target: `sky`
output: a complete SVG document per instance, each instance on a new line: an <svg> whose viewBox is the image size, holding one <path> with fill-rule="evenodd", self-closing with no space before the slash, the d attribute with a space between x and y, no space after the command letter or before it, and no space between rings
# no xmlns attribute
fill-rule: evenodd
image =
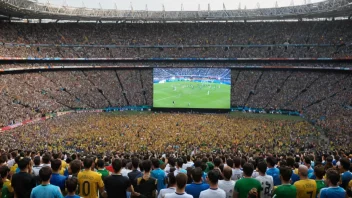
<svg viewBox="0 0 352 198"><path fill-rule="evenodd" d="M241 8L247 7L247 9L256 9L259 2L260 8L266 8L275 7L275 3L278 2L278 7L289 6L292 0L44 0L39 0L40 3L48 3L60 6L67 4L65 2L70 6L75 7L80 7L84 4L85 7L90 8L99 8L100 6L105 9L115 9L115 2L118 10L131 10L131 4L134 10L145 10L146 4L149 11L161 11L163 4L166 11L181 11L181 4L183 4L183 10L188 11L193 11L198 10L198 5L200 5L201 10L208 10L208 4L210 4L212 10L222 10L224 3L227 10L238 9L239 3L241 3ZM293 0L295 5L300 5L304 4L304 1L313 3L322 1L324 0Z"/></svg>

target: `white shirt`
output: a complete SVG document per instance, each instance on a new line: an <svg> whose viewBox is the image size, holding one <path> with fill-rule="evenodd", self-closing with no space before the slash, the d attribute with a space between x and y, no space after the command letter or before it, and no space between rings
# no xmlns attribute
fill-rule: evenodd
<svg viewBox="0 0 352 198"><path fill-rule="evenodd" d="M39 172L43 166L42 165L42 164L38 166L34 165L32 168L32 169L34 176L39 176Z"/></svg>
<svg viewBox="0 0 352 198"><path fill-rule="evenodd" d="M165 195L165 198L193 198L193 196L186 193L180 194L176 193L175 191L174 193L170 193Z"/></svg>
<svg viewBox="0 0 352 198"><path fill-rule="evenodd" d="M10 159L7 163L9 168L10 168L14 165L15 161L14 159Z"/></svg>
<svg viewBox="0 0 352 198"><path fill-rule="evenodd" d="M239 169L234 168L236 169L232 169L232 175L231 179L235 181L236 181L242 178L243 176L243 171Z"/></svg>
<svg viewBox="0 0 352 198"><path fill-rule="evenodd" d="M132 172L133 171L125 168L122 168L121 173L122 176L128 177L128 173Z"/></svg>
<svg viewBox="0 0 352 198"><path fill-rule="evenodd" d="M165 198L165 195L171 193L175 193L176 192L176 188L174 187L169 187L171 188L161 189L159 194L158 197L159 198Z"/></svg>
<svg viewBox="0 0 352 198"><path fill-rule="evenodd" d="M218 183L218 187L223 190L224 190L226 194L226 198L231 198L233 197L233 193L234 187L236 182L232 180L228 181L223 180L219 180Z"/></svg>
<svg viewBox="0 0 352 198"><path fill-rule="evenodd" d="M259 172L255 170L254 170L252 174L252 178L255 178L259 176Z"/></svg>
<svg viewBox="0 0 352 198"><path fill-rule="evenodd" d="M201 192L199 198L226 198L226 194L225 191L219 188L215 189L210 189L210 188Z"/></svg>
<svg viewBox="0 0 352 198"><path fill-rule="evenodd" d="M186 162L188 163L182 165L182 169L188 170L187 169L188 167L192 167L194 164L191 160L190 162Z"/></svg>
<svg viewBox="0 0 352 198"><path fill-rule="evenodd" d="M270 198L271 191L273 190L273 185L274 187L273 181L273 177L269 175L261 176L259 174L259 176L254 179L256 179L260 182L263 189L261 192L260 197L263 198Z"/></svg>

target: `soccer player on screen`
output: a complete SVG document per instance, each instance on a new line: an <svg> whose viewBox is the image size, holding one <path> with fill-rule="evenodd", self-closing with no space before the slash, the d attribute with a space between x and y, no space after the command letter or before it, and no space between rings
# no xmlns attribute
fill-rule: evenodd
<svg viewBox="0 0 352 198"><path fill-rule="evenodd" d="M208 89L208 94L206 95L210 95L210 91Z"/></svg>
<svg viewBox="0 0 352 198"><path fill-rule="evenodd" d="M173 106L175 106L175 101L173 101Z"/></svg>

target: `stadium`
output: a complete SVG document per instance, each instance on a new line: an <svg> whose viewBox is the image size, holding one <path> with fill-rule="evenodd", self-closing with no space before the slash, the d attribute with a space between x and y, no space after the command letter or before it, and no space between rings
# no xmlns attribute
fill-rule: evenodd
<svg viewBox="0 0 352 198"><path fill-rule="evenodd" d="M0 151L1 197L35 198L76 197L92 198L159 197L245 198L250 197L279 198L352 197L352 146L351 142L352 132L352 0L324 0L317 2L306 1L301 5L279 6L277 0L275 7L248 9L240 5L238 9L217 9L213 10L209 3L206 10L185 11L182 4L180 11L154 10L134 10L131 2L130 10L111 8L87 8L82 1L82 7L60 6L47 2L24 0L0 0Z"/></svg>

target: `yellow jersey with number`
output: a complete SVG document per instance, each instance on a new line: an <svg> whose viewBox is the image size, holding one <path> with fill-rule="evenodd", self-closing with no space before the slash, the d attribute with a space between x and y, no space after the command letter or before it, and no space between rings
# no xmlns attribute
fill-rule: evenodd
<svg viewBox="0 0 352 198"><path fill-rule="evenodd" d="M104 187L104 184L101 175L96 172L89 170L88 171L84 170L84 171L78 173L78 177L77 175L79 186L79 195L84 198L98 198L98 188L100 188Z"/></svg>
<svg viewBox="0 0 352 198"><path fill-rule="evenodd" d="M315 180L309 179L305 179L307 180L300 180L295 182L294 185L296 187L297 191L297 198L316 198L317 185L316 184Z"/></svg>

